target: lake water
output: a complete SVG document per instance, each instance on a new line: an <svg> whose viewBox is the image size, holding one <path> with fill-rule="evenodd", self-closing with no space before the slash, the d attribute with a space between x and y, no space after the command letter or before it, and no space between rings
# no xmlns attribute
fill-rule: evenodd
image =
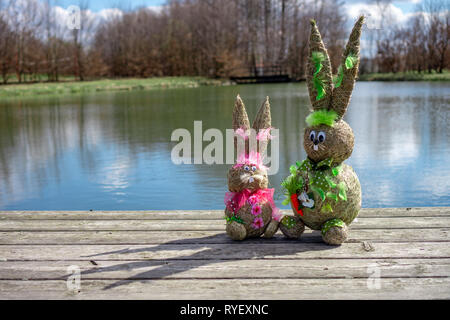
<svg viewBox="0 0 450 320"><path fill-rule="evenodd" d="M280 164L278 173L270 177L271 184L276 190L276 202L281 208L282 194L281 181L288 173L290 165L306 156L301 144L309 102L305 83L246 85L223 87L203 87L192 89L175 89L156 91L113 92L85 95L15 99L0 102L0 210L90 210L224 209L223 198L226 191L226 174L230 165L174 165L171 160L171 150L178 143L170 141L173 130L177 128L193 129L195 120L202 120L203 131L209 128L219 128L222 132L231 127L232 110L236 94L241 94L251 120L266 95L270 96L272 111L272 126L279 128ZM345 119L355 132L355 149L347 163L353 166L360 179L363 195L363 207L450 206L450 131L449 127L450 99L450 83L372 82L358 82Z"/></svg>

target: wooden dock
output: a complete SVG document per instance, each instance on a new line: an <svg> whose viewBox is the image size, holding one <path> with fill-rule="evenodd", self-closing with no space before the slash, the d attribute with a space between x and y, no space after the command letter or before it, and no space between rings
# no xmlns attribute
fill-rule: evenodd
<svg viewBox="0 0 450 320"><path fill-rule="evenodd" d="M279 231L273 239L258 239L236 242L226 238L223 211L70 212L0 211L0 299L300 299L450 299L450 208L446 207L428 208L380 209L363 209L357 221L352 224L349 240L339 248L323 244L319 232L307 230L301 240L286 240Z"/></svg>
<svg viewBox="0 0 450 320"><path fill-rule="evenodd" d="M279 65L274 65L263 67L264 66L246 68L242 69L234 70L239 73L239 76L235 75L230 77L230 79L238 84L249 84L272 83L278 83L291 82L292 80L288 73L286 69Z"/></svg>

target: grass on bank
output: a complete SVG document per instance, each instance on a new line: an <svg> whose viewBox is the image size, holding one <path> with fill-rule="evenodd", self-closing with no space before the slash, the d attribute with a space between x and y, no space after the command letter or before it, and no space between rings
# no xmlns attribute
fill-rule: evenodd
<svg viewBox="0 0 450 320"><path fill-rule="evenodd" d="M153 78L139 79L135 78L125 79L108 79L89 81L57 82L52 83L46 82L20 84L0 85L0 97L4 98L9 97L15 97L39 95L45 95L79 93L87 93L105 91L121 91L144 90L170 88L193 88L208 85L222 85L226 82L223 80L210 79L202 77L162 77L158 78Z"/></svg>
<svg viewBox="0 0 450 320"><path fill-rule="evenodd" d="M415 72L409 72L387 73L376 73L360 74L357 80L364 81L450 81L450 71L445 69L442 73L438 73L434 72L430 73L426 72L419 73L414 71Z"/></svg>
<svg viewBox="0 0 450 320"><path fill-rule="evenodd" d="M17 84L0 85L0 98L19 97L41 95L53 95L77 93L88 93L106 91L122 91L145 90L171 88L193 88L201 86L230 84L229 80L219 79L210 79L203 77L173 77L135 78L107 79L88 81L70 81L71 80L68 76L65 81L57 82L41 82ZM411 72L389 73L379 73L359 74L359 81L450 81L450 70L444 70L443 73L426 73Z"/></svg>

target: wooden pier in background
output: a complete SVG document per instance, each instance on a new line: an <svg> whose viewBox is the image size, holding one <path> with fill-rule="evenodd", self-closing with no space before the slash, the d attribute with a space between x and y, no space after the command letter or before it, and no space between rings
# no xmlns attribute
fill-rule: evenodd
<svg viewBox="0 0 450 320"><path fill-rule="evenodd" d="M348 241L337 248L323 243L319 232L307 229L301 240L286 240L279 231L273 239L255 239L236 243L226 236L223 211L116 211L70 212L0 211L0 299L300 299L450 299L450 207L434 207L433 208L363 209L357 221L352 224ZM78 288L74 279L80 279Z"/></svg>
<svg viewBox="0 0 450 320"><path fill-rule="evenodd" d="M240 75L231 76L230 79L238 84L246 84L269 83L280 83L291 82L292 80L288 73L286 69L277 65L272 66L260 67L255 67L251 68L238 70L237 73Z"/></svg>

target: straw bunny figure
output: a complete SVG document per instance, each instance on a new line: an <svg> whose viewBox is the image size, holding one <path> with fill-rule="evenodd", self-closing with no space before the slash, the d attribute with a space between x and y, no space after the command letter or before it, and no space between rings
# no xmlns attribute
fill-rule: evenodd
<svg viewBox="0 0 450 320"><path fill-rule="evenodd" d="M351 156L354 145L354 135L349 125L342 119L347 109L359 67L359 51L361 31L365 17L361 16L354 26L343 54L342 61L337 74L333 80L330 61L315 21L311 20L311 31L309 47L309 63L307 69L307 84L313 111L306 119L307 126L304 132L304 138L303 145L308 157L302 162L298 162L290 168L291 174L281 184L285 188L287 197L284 204L290 203L295 215L308 227L315 230L321 230L323 240L328 244L339 245L347 239L348 233L348 226L357 216L361 207L361 189L359 181L353 169L342 162ZM281 223L280 228L283 233L289 232L288 228Z"/></svg>
<svg viewBox="0 0 450 320"><path fill-rule="evenodd" d="M252 237L272 237L278 229L280 215L273 201L274 189L268 189L268 180L267 169L262 162L262 156L270 139L271 121L270 106L268 96L260 108L253 123L253 128L256 135L256 150L251 150L249 141L250 135L250 123L243 102L238 94L233 111L233 129L235 133L234 143L237 150L237 163L228 171L228 191L225 196L225 217L227 221L226 232L233 240L242 240ZM238 147L238 138L243 142L241 151Z"/></svg>

